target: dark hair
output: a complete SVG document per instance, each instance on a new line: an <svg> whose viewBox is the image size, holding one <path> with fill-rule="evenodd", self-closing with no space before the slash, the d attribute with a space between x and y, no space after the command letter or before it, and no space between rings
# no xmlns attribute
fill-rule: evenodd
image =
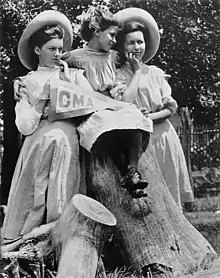
<svg viewBox="0 0 220 278"><path fill-rule="evenodd" d="M122 35L123 39L124 42L125 35L132 32L139 31L144 32L145 30L145 26L142 22L138 21L129 21L131 22L127 22L123 25L123 29L120 32L120 36L119 40L120 39Z"/></svg>
<svg viewBox="0 0 220 278"><path fill-rule="evenodd" d="M110 27L113 26L120 26L120 24L116 19L114 15L110 12L106 11L98 11L99 14L97 16L95 15L96 24L98 25L100 31L104 31ZM85 20L82 24L81 28L80 29L80 34L82 38L83 39L88 42L89 41L92 39L95 28L91 27L90 26L90 20Z"/></svg>
<svg viewBox="0 0 220 278"><path fill-rule="evenodd" d="M131 22L127 22L123 25L123 29L120 31L119 32L117 36L117 42L115 46L114 47L119 53L118 65L116 66L122 66L126 61L126 59L124 51L124 46L125 36L130 33L138 31L140 31L144 34L146 34L146 28L144 24L140 21L129 21ZM146 41L146 36L145 39Z"/></svg>
<svg viewBox="0 0 220 278"><path fill-rule="evenodd" d="M43 45L49 41L54 38L63 39L64 37L64 29L59 25L47 25L35 32L30 38L30 46L32 49L31 60L32 60L34 65L36 65L35 69L37 68L38 62L39 62L38 57L34 51L34 48L37 47L41 48Z"/></svg>
<svg viewBox="0 0 220 278"><path fill-rule="evenodd" d="M41 48L43 45L49 41L54 38L63 39L64 37L64 32L63 28L59 25L47 25L49 26L45 26L34 33L30 38L30 44L33 49L37 46Z"/></svg>

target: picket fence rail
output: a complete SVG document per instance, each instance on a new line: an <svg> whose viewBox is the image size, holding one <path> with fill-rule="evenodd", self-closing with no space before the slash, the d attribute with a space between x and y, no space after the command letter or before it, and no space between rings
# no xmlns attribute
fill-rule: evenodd
<svg viewBox="0 0 220 278"><path fill-rule="evenodd" d="M185 132L188 132L188 137L189 139L187 143L188 144L187 148L189 148L190 158L192 170L200 170L205 167L209 168L212 167L220 167L220 125L210 126L202 125L192 127L191 130L185 130L181 127L176 127L177 135L178 133L181 143Z"/></svg>

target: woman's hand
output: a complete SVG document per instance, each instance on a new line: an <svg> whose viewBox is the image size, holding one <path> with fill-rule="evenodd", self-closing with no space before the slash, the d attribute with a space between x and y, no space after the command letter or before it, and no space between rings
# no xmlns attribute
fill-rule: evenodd
<svg viewBox="0 0 220 278"><path fill-rule="evenodd" d="M142 67L140 62L136 57L134 53L130 53L126 52L125 55L127 59L127 60L130 64L134 73L139 72L141 72Z"/></svg>
<svg viewBox="0 0 220 278"><path fill-rule="evenodd" d="M27 89L25 85L23 83L18 77L17 80L16 78L13 85L14 87L14 99L19 102L22 98L22 94L27 95Z"/></svg>
<svg viewBox="0 0 220 278"><path fill-rule="evenodd" d="M43 116L42 114L43 118L47 118L49 113L49 109L50 111L49 106L45 105L43 111Z"/></svg>
<svg viewBox="0 0 220 278"><path fill-rule="evenodd" d="M163 114L159 112L161 111L157 112L151 112L145 108L140 108L140 110L144 116L150 118L156 125L156 123L160 123L164 121L165 119L162 117L165 116L160 114Z"/></svg>
<svg viewBox="0 0 220 278"><path fill-rule="evenodd" d="M151 120L156 124L157 124L161 123L167 119L169 119L172 114L170 109L165 108L163 109L162 109L159 111L151 113L148 114L150 115L148 115Z"/></svg>
<svg viewBox="0 0 220 278"><path fill-rule="evenodd" d="M39 95L38 101L34 106L35 111L39 113L44 113L44 110L46 105L50 98L50 81L48 80L44 85L43 89L41 88L39 88L40 91L41 92L36 94Z"/></svg>
<svg viewBox="0 0 220 278"><path fill-rule="evenodd" d="M126 52L125 53L127 60L130 64L134 74L133 75L131 79L129 84L128 84L126 89L123 94L121 100L129 103L133 103L137 95L138 91L139 82L141 75L142 71L142 67L141 63L136 57L134 53L130 53Z"/></svg>
<svg viewBox="0 0 220 278"><path fill-rule="evenodd" d="M70 51L66 51L68 52L64 52L62 55L61 59L65 61L66 60L70 58Z"/></svg>
<svg viewBox="0 0 220 278"><path fill-rule="evenodd" d="M149 117L150 112L148 112L150 111L145 108L140 108L140 110L144 116Z"/></svg>
<svg viewBox="0 0 220 278"><path fill-rule="evenodd" d="M65 61L61 60L59 60L59 64L58 65L62 68L64 76L64 80L71 83L71 80L70 73L68 65Z"/></svg>

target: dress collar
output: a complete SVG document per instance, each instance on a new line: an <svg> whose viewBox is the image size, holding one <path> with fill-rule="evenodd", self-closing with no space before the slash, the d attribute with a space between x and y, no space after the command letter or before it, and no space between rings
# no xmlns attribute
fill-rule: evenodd
<svg viewBox="0 0 220 278"><path fill-rule="evenodd" d="M55 68L46 67L38 66L37 71L43 71L54 72L60 70L60 67L59 66L53 67Z"/></svg>
<svg viewBox="0 0 220 278"><path fill-rule="evenodd" d="M93 55L102 56L108 56L111 52L111 50L107 52L92 48L87 45L85 45L84 48L85 50L93 54Z"/></svg>

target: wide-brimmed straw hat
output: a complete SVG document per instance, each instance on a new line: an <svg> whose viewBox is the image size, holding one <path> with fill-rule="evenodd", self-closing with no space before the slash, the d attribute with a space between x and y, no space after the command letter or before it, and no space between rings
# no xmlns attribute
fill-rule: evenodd
<svg viewBox="0 0 220 278"><path fill-rule="evenodd" d="M35 17L27 26L23 32L18 44L18 55L21 62L25 67L31 70L35 68L36 68L36 60L33 60L33 50L31 46L30 45L30 37L37 31L45 26L50 25L60 25L64 30L64 44L63 42L64 47L63 47L65 52L71 49L73 38L73 32L72 27L70 22L66 16L60 12L52 10L49 10L42 12Z"/></svg>
<svg viewBox="0 0 220 278"><path fill-rule="evenodd" d="M144 36L146 44L145 53L143 57L143 62L146 62L153 58L153 57L156 53L159 47L160 39L160 35L158 26L155 20L151 14L144 10L139 8L133 8L135 7L131 8L127 8L120 11L115 14L116 19L121 23L124 24L127 22L136 21L141 22L145 27ZM117 42L114 48L119 51Z"/></svg>

